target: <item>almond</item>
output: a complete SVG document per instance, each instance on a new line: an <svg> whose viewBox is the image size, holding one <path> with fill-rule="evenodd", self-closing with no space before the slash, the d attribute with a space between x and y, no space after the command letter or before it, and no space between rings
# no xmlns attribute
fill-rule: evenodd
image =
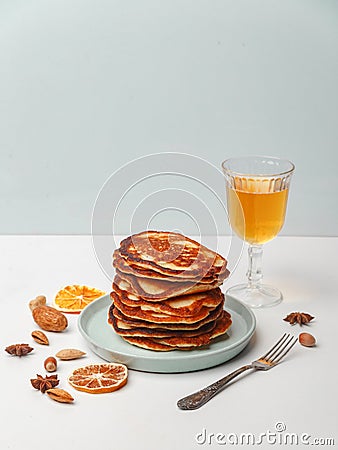
<svg viewBox="0 0 338 450"><path fill-rule="evenodd" d="M65 403L72 403L74 400L74 398L66 391L62 389L57 388L53 388L46 391L46 392L50 398L58 402Z"/></svg>
<svg viewBox="0 0 338 450"><path fill-rule="evenodd" d="M62 349L64 350L60 350L55 356L62 360L72 360L77 359L83 357L86 353L80 350L76 349Z"/></svg>
<svg viewBox="0 0 338 450"><path fill-rule="evenodd" d="M47 337L43 332L39 330L36 330L31 333L32 338L38 343L42 345L49 345L49 341Z"/></svg>
<svg viewBox="0 0 338 450"><path fill-rule="evenodd" d="M32 313L34 321L44 330L48 331L59 332L64 330L68 326L68 322L66 316L59 311L52 307L47 306L43 305L44 306L39 306L33 309Z"/></svg>

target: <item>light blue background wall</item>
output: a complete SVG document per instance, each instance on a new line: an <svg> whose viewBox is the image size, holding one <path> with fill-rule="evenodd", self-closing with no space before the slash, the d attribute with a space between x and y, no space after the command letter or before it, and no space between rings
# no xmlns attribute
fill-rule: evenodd
<svg viewBox="0 0 338 450"><path fill-rule="evenodd" d="M99 189L110 174L129 160L150 153L169 151L180 151L199 156L218 166L225 157L242 154L267 154L290 158L297 165L284 234L299 235L337 235L338 226L338 138L338 2L326 0L190 0L134 0L0 0L0 233L89 233L92 208Z"/></svg>

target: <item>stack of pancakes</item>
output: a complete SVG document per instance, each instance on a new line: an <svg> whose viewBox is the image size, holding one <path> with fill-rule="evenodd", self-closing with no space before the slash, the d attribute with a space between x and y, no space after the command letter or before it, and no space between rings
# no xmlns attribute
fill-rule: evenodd
<svg viewBox="0 0 338 450"><path fill-rule="evenodd" d="M232 323L230 314L224 310L224 296L219 287L229 274L226 268L227 262L223 257L195 241L177 233L169 232L146 231L126 238L122 241L119 249L115 250L113 257L113 263L116 273L113 283L112 304L110 308L108 321L122 338L133 345L157 351L186 350L207 345L215 338L226 333Z"/></svg>

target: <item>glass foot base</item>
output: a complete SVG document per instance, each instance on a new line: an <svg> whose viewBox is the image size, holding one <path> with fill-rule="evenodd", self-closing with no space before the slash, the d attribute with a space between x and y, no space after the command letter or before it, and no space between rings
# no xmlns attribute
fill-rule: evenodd
<svg viewBox="0 0 338 450"><path fill-rule="evenodd" d="M267 307L274 306L278 304L282 301L283 297L281 292L277 289L271 286L265 285L260 285L254 288L250 287L246 284L241 284L231 287L225 292L230 295L236 299L253 308L262 308Z"/></svg>

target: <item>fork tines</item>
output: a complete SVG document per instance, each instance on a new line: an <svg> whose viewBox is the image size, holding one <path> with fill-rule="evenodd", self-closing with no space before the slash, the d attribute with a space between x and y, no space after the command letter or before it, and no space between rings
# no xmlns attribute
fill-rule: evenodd
<svg viewBox="0 0 338 450"><path fill-rule="evenodd" d="M288 333L284 333L284 334L276 344L262 357L260 359L269 361L269 363L277 364L291 349L295 345L297 341L296 337Z"/></svg>

